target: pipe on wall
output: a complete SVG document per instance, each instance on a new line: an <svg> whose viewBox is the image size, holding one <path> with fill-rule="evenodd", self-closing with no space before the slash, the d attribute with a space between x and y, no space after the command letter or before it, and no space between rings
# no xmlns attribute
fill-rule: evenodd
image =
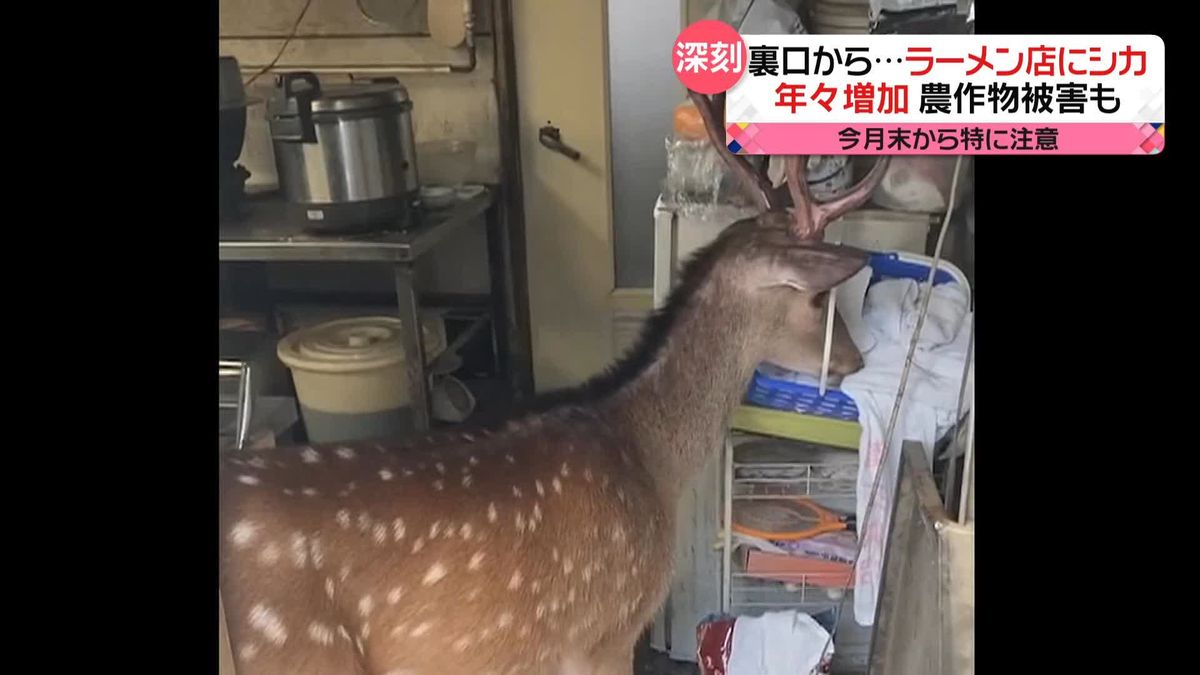
<svg viewBox="0 0 1200 675"><path fill-rule="evenodd" d="M464 43L467 53L466 63L443 63L397 64L381 65L376 63L370 64L329 64L315 65L293 64L287 66L271 68L273 72L282 72L303 71L317 73L340 73L351 71L362 73L471 73L477 68L477 51L475 35L474 0L463 0L465 38ZM243 63L240 68L244 72L257 73L265 64L254 65Z"/></svg>
<svg viewBox="0 0 1200 675"><path fill-rule="evenodd" d="M529 333L530 319L529 314L523 191L520 148L520 120L518 107L512 0L492 0L494 71L493 79L497 106L501 172L497 225L509 280L505 293L508 309L505 326L510 354L509 372L515 398L519 400L533 395L532 350Z"/></svg>

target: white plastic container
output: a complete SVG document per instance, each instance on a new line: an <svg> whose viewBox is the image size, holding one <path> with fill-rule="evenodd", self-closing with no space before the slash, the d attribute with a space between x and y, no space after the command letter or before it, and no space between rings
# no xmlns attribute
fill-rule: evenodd
<svg viewBox="0 0 1200 675"><path fill-rule="evenodd" d="M277 355L291 371L309 441L320 443L386 438L405 434L412 429L412 415L405 355L401 340L405 328L400 319L394 317L370 316L329 321L293 332L278 342ZM438 316L424 318L422 328L427 363L435 358L446 346L444 324Z"/></svg>

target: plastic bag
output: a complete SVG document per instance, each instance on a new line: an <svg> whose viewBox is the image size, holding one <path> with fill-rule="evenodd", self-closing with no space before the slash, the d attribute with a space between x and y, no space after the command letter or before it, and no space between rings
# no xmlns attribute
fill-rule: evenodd
<svg viewBox="0 0 1200 675"><path fill-rule="evenodd" d="M783 0L720 0L705 18L720 20L731 25L742 34L802 34L806 32L794 3L790 3Z"/></svg>
<svg viewBox="0 0 1200 675"><path fill-rule="evenodd" d="M713 145L707 138L701 140L679 139L666 139L667 171L663 192L664 201L670 204L684 206L726 204L736 206L751 206L752 202L741 184L740 179L729 170Z"/></svg>
<svg viewBox="0 0 1200 675"><path fill-rule="evenodd" d="M895 156L891 161L879 185L873 193L872 199L877 205L890 210L921 213L937 213L945 211L949 203L949 195L954 175L955 157ZM968 183L964 178L970 162L968 157L962 162L955 206L960 205Z"/></svg>

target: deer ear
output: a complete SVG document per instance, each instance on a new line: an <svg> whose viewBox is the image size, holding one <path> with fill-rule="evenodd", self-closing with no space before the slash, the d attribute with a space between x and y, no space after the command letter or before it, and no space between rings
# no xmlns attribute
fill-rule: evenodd
<svg viewBox="0 0 1200 675"><path fill-rule="evenodd" d="M868 255L865 251L851 247L814 242L791 247L785 257L787 264L787 285L807 293L819 293L831 289L852 277L868 263Z"/></svg>

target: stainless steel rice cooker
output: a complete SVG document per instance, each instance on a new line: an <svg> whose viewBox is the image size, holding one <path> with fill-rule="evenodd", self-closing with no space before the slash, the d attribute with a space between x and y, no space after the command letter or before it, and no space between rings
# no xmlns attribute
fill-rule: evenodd
<svg viewBox="0 0 1200 675"><path fill-rule="evenodd" d="M412 103L407 90L394 79L324 87L312 72L298 72L281 75L267 112L282 191L304 221L317 230L348 230L407 226L419 194L419 186L411 118Z"/></svg>

